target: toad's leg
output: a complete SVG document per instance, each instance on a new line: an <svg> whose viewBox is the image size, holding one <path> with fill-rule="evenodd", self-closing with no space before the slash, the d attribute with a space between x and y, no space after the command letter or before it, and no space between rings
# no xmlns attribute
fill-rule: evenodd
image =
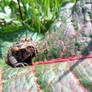
<svg viewBox="0 0 92 92"><path fill-rule="evenodd" d="M17 63L16 62L15 67L21 67L28 66L28 64L23 62L19 63Z"/></svg>
<svg viewBox="0 0 92 92"><path fill-rule="evenodd" d="M28 66L28 64L23 62L21 62L19 63L16 59L15 57L11 56L10 55L9 60L10 64L14 67L21 67Z"/></svg>
<svg viewBox="0 0 92 92"><path fill-rule="evenodd" d="M20 63L19 64L15 57L11 56L9 58L9 62L11 66L15 67L19 67L22 66L23 68L24 64L22 62Z"/></svg>
<svg viewBox="0 0 92 92"><path fill-rule="evenodd" d="M9 62L14 68L16 64L17 62L18 64L18 62L15 57L11 56L9 58Z"/></svg>

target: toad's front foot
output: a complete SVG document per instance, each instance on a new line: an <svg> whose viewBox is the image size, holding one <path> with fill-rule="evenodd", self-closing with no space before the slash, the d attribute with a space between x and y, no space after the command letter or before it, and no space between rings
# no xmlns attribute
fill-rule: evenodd
<svg viewBox="0 0 92 92"><path fill-rule="evenodd" d="M21 63L14 64L16 65L13 67L17 68L15 67L21 67L28 66L28 64L26 63L21 62Z"/></svg>

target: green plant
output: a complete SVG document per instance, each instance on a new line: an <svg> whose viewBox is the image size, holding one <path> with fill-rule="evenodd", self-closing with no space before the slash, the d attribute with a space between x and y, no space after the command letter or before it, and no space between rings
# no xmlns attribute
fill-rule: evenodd
<svg viewBox="0 0 92 92"><path fill-rule="evenodd" d="M3 0L3 1L1 0L0 3L0 13L3 13L6 17L8 13L7 14L7 10L11 12L10 13L8 17L0 18L0 19L4 19L6 23L6 24L11 25L16 25L14 26L21 25L22 23L26 24L26 28L30 31L34 31L36 32L43 33L47 32L49 28L54 21L56 17L56 13L57 13L59 7L63 6L68 2L73 1L71 2L75 2L75 0L62 0L64 1L60 0ZM20 13L21 11L21 15Z"/></svg>

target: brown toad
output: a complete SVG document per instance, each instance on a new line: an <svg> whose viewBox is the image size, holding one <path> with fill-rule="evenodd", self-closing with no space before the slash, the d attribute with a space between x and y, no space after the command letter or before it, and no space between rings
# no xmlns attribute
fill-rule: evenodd
<svg viewBox="0 0 92 92"><path fill-rule="evenodd" d="M36 43L32 41L32 39L28 37L28 38L20 40L17 42L13 44L13 47L12 45L8 51L7 56L5 62L9 65L13 67L19 67L23 66L32 65L32 58L35 57L38 52L36 45Z"/></svg>

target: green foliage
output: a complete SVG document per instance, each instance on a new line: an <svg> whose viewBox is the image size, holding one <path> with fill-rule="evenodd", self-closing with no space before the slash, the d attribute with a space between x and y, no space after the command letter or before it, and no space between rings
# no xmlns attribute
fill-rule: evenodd
<svg viewBox="0 0 92 92"><path fill-rule="evenodd" d="M8 25L11 22L15 23L16 20L18 22L16 23L17 25L19 21L22 24L23 21L25 23L27 28L31 31L35 31L41 33L45 33L49 28L54 21L56 17L56 13L57 13L59 7L63 6L68 2L73 1L71 2L75 2L75 0L62 0L64 1L60 0L20 0L18 1L20 1L21 10L24 20L21 20L21 18L19 10L18 2L17 1L19 0L5 0L1 0L0 3L0 10L3 14L4 12L5 17L8 13L7 10L11 12L10 13L9 16L2 19L6 20L8 18L7 22L8 21L9 22Z"/></svg>

